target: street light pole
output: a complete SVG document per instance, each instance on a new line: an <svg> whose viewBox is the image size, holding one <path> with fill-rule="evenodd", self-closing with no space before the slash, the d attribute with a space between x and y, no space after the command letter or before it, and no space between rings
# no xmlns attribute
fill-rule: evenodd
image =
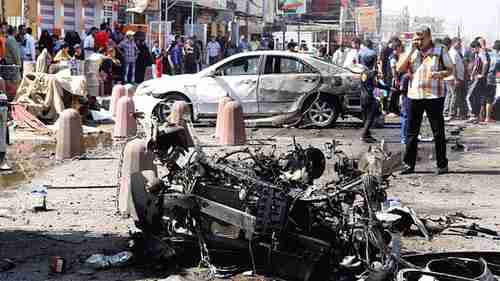
<svg viewBox="0 0 500 281"><path fill-rule="evenodd" d="M192 4L191 9L191 37L195 36L194 35L194 14L195 4L195 0L191 0Z"/></svg>

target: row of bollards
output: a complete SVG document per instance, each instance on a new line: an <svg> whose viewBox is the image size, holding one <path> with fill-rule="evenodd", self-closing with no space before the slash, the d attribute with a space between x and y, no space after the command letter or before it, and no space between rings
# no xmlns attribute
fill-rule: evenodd
<svg viewBox="0 0 500 281"><path fill-rule="evenodd" d="M147 170L157 173L153 163L154 155L147 148L147 140L136 139L127 143L124 150L123 163L121 169L119 205L119 211L125 216L136 211L132 209L131 196L130 175ZM242 105L228 97L224 97L219 104L216 128L216 137L219 145L242 145L246 143L246 136ZM67 109L62 112L59 119L59 129L57 135L56 160L71 159L83 153L82 136L82 122L79 113L73 109ZM111 110L115 121L114 132L114 138L125 138L135 135L137 130L137 125L134 117L135 107L132 99L134 88L120 85L113 87ZM191 111L190 105L183 101L177 101L174 105L169 121L172 125L184 128L190 147L194 144L188 125Z"/></svg>
<svg viewBox="0 0 500 281"><path fill-rule="evenodd" d="M58 129L56 139L56 160L61 160L70 159L84 154L82 121L79 112L73 109L65 109L60 115L58 121ZM134 116L135 110L134 102L132 98L136 88L132 85L116 85L113 89L110 110L115 121L113 136L120 139L130 137L135 135L137 131L137 123Z"/></svg>
<svg viewBox="0 0 500 281"><path fill-rule="evenodd" d="M246 143L245 125L243 115L243 110L241 104L233 100L229 97L224 97L219 102L215 135L219 145L242 145ZM110 110L115 121L113 133L114 138L123 139L133 136L137 133L137 123L134 116L135 110L133 99L135 88L131 85L116 85L113 89ZM56 159L61 160L70 159L83 153L82 138L82 128L80 116L76 110L72 109L67 109L61 113L59 120L59 130L57 136ZM189 144L193 143L185 120L192 117L187 113L191 112L190 105L183 101L177 101L174 105L169 121L177 126L183 127L189 137Z"/></svg>

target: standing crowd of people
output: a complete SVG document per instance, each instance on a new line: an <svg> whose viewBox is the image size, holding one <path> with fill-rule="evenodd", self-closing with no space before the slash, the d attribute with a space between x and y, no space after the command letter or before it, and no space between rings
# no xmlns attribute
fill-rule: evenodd
<svg viewBox="0 0 500 281"><path fill-rule="evenodd" d="M353 39L351 49L339 48L333 53L332 62L345 67L355 64L363 64L367 70L363 77L362 104L365 122L361 137L361 141L370 142L376 141L371 135L370 130L375 118L381 114L386 114L390 117L401 117L401 143L405 146L403 174L414 173L422 121L425 113L432 129L435 146L437 165L436 174L448 173L448 161L446 155L445 123L454 120L465 120L471 123L495 123L500 117L500 106L496 92L497 79L500 75L500 39L489 46L484 38L480 37L475 38L468 47L464 48L461 38L453 38L433 39L430 27L424 26L417 30L410 48L405 50L403 42L397 37L392 38L387 44L377 51L370 40Z"/></svg>

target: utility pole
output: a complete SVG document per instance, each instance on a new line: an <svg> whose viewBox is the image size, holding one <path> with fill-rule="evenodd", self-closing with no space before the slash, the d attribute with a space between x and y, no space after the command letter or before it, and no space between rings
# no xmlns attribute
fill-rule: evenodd
<svg viewBox="0 0 500 281"><path fill-rule="evenodd" d="M339 31L340 29L340 37L339 35L340 41L340 45L343 46L344 44L344 38L343 34L344 28L344 8L342 5L340 8L340 17L339 21L340 25Z"/></svg>
<svg viewBox="0 0 500 281"><path fill-rule="evenodd" d="M195 36L194 35L194 14L195 4L195 0L191 0L192 4L191 9L191 37Z"/></svg>

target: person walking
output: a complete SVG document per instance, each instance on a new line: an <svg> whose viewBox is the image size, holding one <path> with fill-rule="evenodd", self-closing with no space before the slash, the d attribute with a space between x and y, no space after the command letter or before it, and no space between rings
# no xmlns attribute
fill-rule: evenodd
<svg viewBox="0 0 500 281"><path fill-rule="evenodd" d="M132 31L127 31L125 39L120 42L119 47L120 48L124 63L123 67L124 69L124 77L123 81L127 83L134 83L135 77L135 70L136 62L138 54L138 50L137 46L133 37L135 33Z"/></svg>
<svg viewBox="0 0 500 281"><path fill-rule="evenodd" d="M22 63L21 52L20 46L15 37L15 29L11 26L9 26L7 31L6 50L5 59L5 63L8 65L14 65L21 66Z"/></svg>
<svg viewBox="0 0 500 281"><path fill-rule="evenodd" d="M375 88L386 90L390 90L391 88L381 83L378 79L377 72L374 70L377 58L376 52L366 52L362 60L366 69L361 75L361 80L362 84L361 91L361 105L364 124L361 134L360 140L365 143L374 143L378 141L371 135L370 130L376 119L381 113L379 104L374 95Z"/></svg>
<svg viewBox="0 0 500 281"><path fill-rule="evenodd" d="M221 53L221 47L219 43L219 42L216 41L215 37L212 37L210 42L207 45L207 52L209 61L209 65L213 65L214 64L219 60Z"/></svg>
<svg viewBox="0 0 500 281"><path fill-rule="evenodd" d="M398 72L403 73L409 72L412 76L409 88L408 97L408 105L409 109L408 122L408 141L405 150L401 175L414 173L416 163L418 144L418 135L419 135L424 112L427 114L433 132L435 145L437 165L436 174L443 174L448 172L448 164L446 148L445 129L443 112L445 91L443 78L450 76L453 72L453 65L448 54L442 46L438 46L433 43L431 29L428 27L420 27L415 34L415 38L413 42L411 52L403 59L398 64Z"/></svg>
<svg viewBox="0 0 500 281"><path fill-rule="evenodd" d="M462 48L462 42L460 38L456 37L452 39L452 40L449 52L450 58L454 66L454 75L452 76L446 81L448 90L446 100L448 103L448 111L445 110L445 121L449 121L455 119L463 120L466 119L467 113L467 107L465 97L466 84L465 75L465 67L464 58L461 52Z"/></svg>

